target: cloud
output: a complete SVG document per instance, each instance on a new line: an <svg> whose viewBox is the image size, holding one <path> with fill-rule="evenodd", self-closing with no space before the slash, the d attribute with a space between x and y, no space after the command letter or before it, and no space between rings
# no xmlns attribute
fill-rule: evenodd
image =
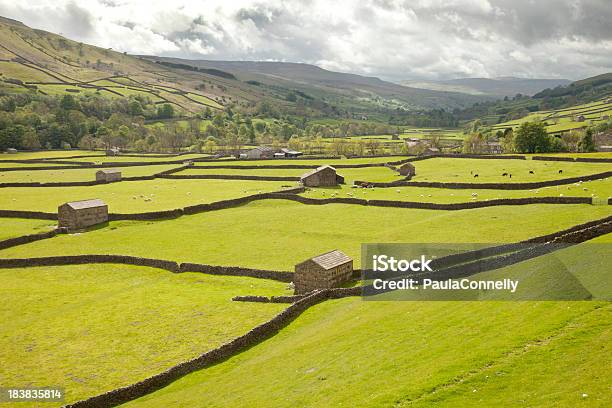
<svg viewBox="0 0 612 408"><path fill-rule="evenodd" d="M326 68L377 76L389 79L430 79L478 76L562 77L576 79L612 70L612 9L608 0L341 0L332 2L323 0L291 1L274 0L196 1L175 0L170 5L165 0L82 0L78 2L57 0L31 0L27 2L0 0L0 14L23 22L33 27L60 33L72 39L131 53L150 54L200 59L269 60L314 63Z"/></svg>

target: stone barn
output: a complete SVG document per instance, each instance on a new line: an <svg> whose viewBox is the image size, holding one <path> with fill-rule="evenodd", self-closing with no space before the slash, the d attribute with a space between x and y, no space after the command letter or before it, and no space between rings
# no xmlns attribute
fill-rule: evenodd
<svg viewBox="0 0 612 408"><path fill-rule="evenodd" d="M272 148L265 146L258 146L246 152L246 157L249 159L270 159L274 157L274 151Z"/></svg>
<svg viewBox="0 0 612 408"><path fill-rule="evenodd" d="M416 172L415 167L412 163L405 163L400 166L398 170L400 175L407 177L415 176Z"/></svg>
<svg viewBox="0 0 612 408"><path fill-rule="evenodd" d="M18 151L14 148L7 148L6 151L6 153L11 154L16 154Z"/></svg>
<svg viewBox="0 0 612 408"><path fill-rule="evenodd" d="M64 227L71 231L83 229L98 224L108 222L108 206L101 199L91 199L87 200L70 202L63 204L58 207L58 212L59 228Z"/></svg>
<svg viewBox="0 0 612 408"><path fill-rule="evenodd" d="M353 271L353 260L338 249L330 252L316 256L296 265L295 266L294 280L295 294L302 294L307 293L316 289L326 289L339 287L344 283L351 280Z"/></svg>
<svg viewBox="0 0 612 408"><path fill-rule="evenodd" d="M120 170L116 169L104 169L102 170L98 170L96 173L96 181L107 182L109 182L120 181L122 177L121 172Z"/></svg>
<svg viewBox="0 0 612 408"><path fill-rule="evenodd" d="M344 176L338 175L335 168L328 165L324 165L306 173L301 176L300 181L303 185L307 187L330 186L335 186L339 184L344 184Z"/></svg>

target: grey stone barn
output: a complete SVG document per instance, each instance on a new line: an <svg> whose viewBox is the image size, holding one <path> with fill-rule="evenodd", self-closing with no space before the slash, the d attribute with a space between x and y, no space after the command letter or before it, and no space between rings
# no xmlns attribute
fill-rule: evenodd
<svg viewBox="0 0 612 408"><path fill-rule="evenodd" d="M59 227L63 227L68 229L68 231L75 231L108 221L108 206L100 199L85 200L70 202L63 204L58 207L58 215Z"/></svg>
<svg viewBox="0 0 612 408"><path fill-rule="evenodd" d="M294 280L295 294L302 294L307 293L316 289L327 289L341 286L344 283L351 280L353 271L353 259L337 249L330 252L316 256L296 265L295 266Z"/></svg>
<svg viewBox="0 0 612 408"><path fill-rule="evenodd" d="M338 174L337 173L335 168L328 165L324 165L306 173L301 176L300 181L303 185L307 187L328 186L335 186L339 184L344 184L344 177Z"/></svg>
<svg viewBox="0 0 612 408"><path fill-rule="evenodd" d="M102 170L98 170L96 173L96 181L109 182L120 181L122 177L121 171L117 169L104 169Z"/></svg>
<svg viewBox="0 0 612 408"><path fill-rule="evenodd" d="M400 166L398 170L400 175L408 177L409 176L413 176L417 173L416 172L415 166L411 163L405 163Z"/></svg>
<svg viewBox="0 0 612 408"><path fill-rule="evenodd" d="M269 159L274 157L274 151L272 148L265 146L258 146L246 152L246 157L249 159Z"/></svg>

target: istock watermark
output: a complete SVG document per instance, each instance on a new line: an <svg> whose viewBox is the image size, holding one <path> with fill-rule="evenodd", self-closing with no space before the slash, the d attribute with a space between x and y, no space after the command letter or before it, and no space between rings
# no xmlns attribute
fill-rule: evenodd
<svg viewBox="0 0 612 408"><path fill-rule="evenodd" d="M365 300L575 300L612 300L612 245L605 243L584 243L580 244L560 243L522 243L518 244L363 244L361 264L363 287L362 295Z"/></svg>

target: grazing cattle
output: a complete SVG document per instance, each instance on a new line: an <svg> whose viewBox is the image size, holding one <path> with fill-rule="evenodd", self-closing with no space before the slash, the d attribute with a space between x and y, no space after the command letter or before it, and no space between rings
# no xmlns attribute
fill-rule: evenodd
<svg viewBox="0 0 612 408"><path fill-rule="evenodd" d="M559 170L558 172L560 175L563 171L564 170Z"/></svg>
<svg viewBox="0 0 612 408"><path fill-rule="evenodd" d="M508 173L506 172L501 175L504 176L504 177L508 175Z"/></svg>
<svg viewBox="0 0 612 408"><path fill-rule="evenodd" d="M509 174L509 178L512 178L512 174Z"/></svg>
<svg viewBox="0 0 612 408"><path fill-rule="evenodd" d="M473 174L475 175L472 177L476 178L480 176L478 174Z"/></svg>
<svg viewBox="0 0 612 408"><path fill-rule="evenodd" d="M529 174L534 174L534 172L535 171L531 170L530 169Z"/></svg>

